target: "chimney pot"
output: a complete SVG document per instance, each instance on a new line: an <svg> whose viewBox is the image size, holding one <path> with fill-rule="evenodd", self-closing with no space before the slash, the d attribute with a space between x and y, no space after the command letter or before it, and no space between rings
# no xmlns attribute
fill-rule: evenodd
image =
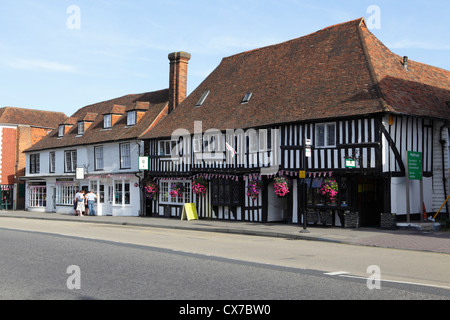
<svg viewBox="0 0 450 320"><path fill-rule="evenodd" d="M408 71L408 56L404 56L403 59L403 65L406 71Z"/></svg>
<svg viewBox="0 0 450 320"><path fill-rule="evenodd" d="M173 111L186 97L187 91L187 76L188 62L192 56L186 52L175 52L169 54L168 57L170 61L169 89L169 113Z"/></svg>

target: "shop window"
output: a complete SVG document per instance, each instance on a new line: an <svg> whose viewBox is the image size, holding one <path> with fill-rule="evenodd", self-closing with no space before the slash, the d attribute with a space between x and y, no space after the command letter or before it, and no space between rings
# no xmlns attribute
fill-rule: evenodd
<svg viewBox="0 0 450 320"><path fill-rule="evenodd" d="M243 187L241 182L228 179L212 179L211 182L211 199L212 205L229 206L237 206L242 205L243 201Z"/></svg>
<svg viewBox="0 0 450 320"><path fill-rule="evenodd" d="M46 186L44 181L43 183L39 183L34 185L30 185L28 188L29 193L28 200L28 206L31 207L35 208L40 207L46 207Z"/></svg>
<svg viewBox="0 0 450 320"><path fill-rule="evenodd" d="M131 198L130 191L130 181L126 180L116 180L114 183L114 204L117 205L129 205L130 203Z"/></svg>
<svg viewBox="0 0 450 320"><path fill-rule="evenodd" d="M77 187L71 183L69 184L63 184L57 185L56 190L56 197L55 201L56 205L72 205L74 200L77 188Z"/></svg>
<svg viewBox="0 0 450 320"><path fill-rule="evenodd" d="M165 181L160 181L160 204L178 204L189 203L191 198L191 181L171 180ZM181 195L177 196L172 196L170 192L172 189L172 185L178 185L182 184L182 191Z"/></svg>

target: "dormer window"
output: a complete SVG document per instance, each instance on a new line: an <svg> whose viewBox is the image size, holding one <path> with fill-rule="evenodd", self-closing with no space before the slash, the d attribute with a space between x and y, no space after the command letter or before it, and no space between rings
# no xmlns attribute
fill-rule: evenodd
<svg viewBox="0 0 450 320"><path fill-rule="evenodd" d="M244 97L241 102L243 104L248 103L252 96L252 93L250 92L248 93L247 93Z"/></svg>
<svg viewBox="0 0 450 320"><path fill-rule="evenodd" d="M85 130L85 123L84 121L80 121L79 123L78 121L78 135L80 135L84 134Z"/></svg>
<svg viewBox="0 0 450 320"><path fill-rule="evenodd" d="M111 114L107 114L105 115L104 116L104 128L107 129L112 127L112 116Z"/></svg>
<svg viewBox="0 0 450 320"><path fill-rule="evenodd" d="M136 112L134 109L133 111L129 111L127 114L127 126L134 126L136 123Z"/></svg>
<svg viewBox="0 0 450 320"><path fill-rule="evenodd" d="M60 125L58 129L58 137L63 137L65 132L65 125Z"/></svg>
<svg viewBox="0 0 450 320"><path fill-rule="evenodd" d="M199 100L196 105L196 107L202 106L208 96L210 92L209 90L208 90L204 92Z"/></svg>

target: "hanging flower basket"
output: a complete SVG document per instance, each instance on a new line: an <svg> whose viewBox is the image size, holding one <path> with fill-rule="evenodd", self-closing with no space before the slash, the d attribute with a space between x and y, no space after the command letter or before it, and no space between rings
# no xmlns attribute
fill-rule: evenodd
<svg viewBox="0 0 450 320"><path fill-rule="evenodd" d="M335 204L337 199L338 191L338 183L333 179L326 179L322 184L319 190L320 194L325 197L326 201L332 204Z"/></svg>
<svg viewBox="0 0 450 320"><path fill-rule="evenodd" d="M251 179L248 181L247 190L247 196L254 200L256 200L258 197L262 184L261 180L257 179Z"/></svg>
<svg viewBox="0 0 450 320"><path fill-rule="evenodd" d="M160 190L158 184L154 182L150 182L144 187L145 193L147 198L150 199L156 200Z"/></svg>
<svg viewBox="0 0 450 320"><path fill-rule="evenodd" d="M208 181L202 178L194 179L194 180L192 184L192 190L194 194L201 197L205 197L206 193L207 193Z"/></svg>
<svg viewBox="0 0 450 320"><path fill-rule="evenodd" d="M279 197L283 197L287 195L287 193L289 193L288 179L284 177L279 177L274 179L274 186L275 192Z"/></svg>
<svg viewBox="0 0 450 320"><path fill-rule="evenodd" d="M183 195L184 187L182 183L178 182L179 183L172 183L170 189L169 193L171 196L172 197L180 197Z"/></svg>

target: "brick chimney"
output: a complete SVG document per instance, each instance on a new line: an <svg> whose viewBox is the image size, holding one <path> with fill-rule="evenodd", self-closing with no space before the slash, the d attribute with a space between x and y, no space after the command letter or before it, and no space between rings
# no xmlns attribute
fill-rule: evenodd
<svg viewBox="0 0 450 320"><path fill-rule="evenodd" d="M188 62L192 56L188 53L184 52L175 52L168 55L170 63L169 96L169 113L173 111L186 97L187 93L187 76Z"/></svg>

